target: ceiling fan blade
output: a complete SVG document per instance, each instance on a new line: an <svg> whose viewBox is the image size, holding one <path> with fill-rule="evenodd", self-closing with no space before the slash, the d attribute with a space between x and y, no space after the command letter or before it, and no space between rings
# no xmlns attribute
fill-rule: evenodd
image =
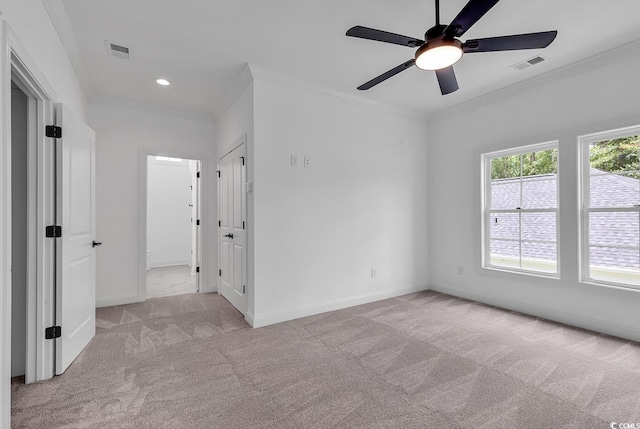
<svg viewBox="0 0 640 429"><path fill-rule="evenodd" d="M453 92L459 89L456 76L453 68L454 67L450 66L443 69L437 70L435 71L441 91L442 95L445 95Z"/></svg>
<svg viewBox="0 0 640 429"><path fill-rule="evenodd" d="M354 26L346 32L347 36L360 38L389 43L410 47L418 47L425 43L423 40L375 29L359 26Z"/></svg>
<svg viewBox="0 0 640 429"><path fill-rule="evenodd" d="M362 85L357 88L359 90L367 90L380 83L411 67L415 64L415 59L412 59L392 69L369 81Z"/></svg>
<svg viewBox="0 0 640 429"><path fill-rule="evenodd" d="M544 32L505 36L468 40L463 45L464 53L501 51L544 48L546 47L557 37L557 31L549 31Z"/></svg>
<svg viewBox="0 0 640 429"><path fill-rule="evenodd" d="M463 34L481 18L496 4L497 4L499 0L470 0L461 11L447 27L444 31L445 34L450 37L459 37Z"/></svg>

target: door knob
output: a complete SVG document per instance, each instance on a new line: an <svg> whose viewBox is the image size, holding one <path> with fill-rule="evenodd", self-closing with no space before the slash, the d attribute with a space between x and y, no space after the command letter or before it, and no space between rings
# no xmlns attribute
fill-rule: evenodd
<svg viewBox="0 0 640 429"><path fill-rule="evenodd" d="M223 236L226 237L233 239L234 237L235 236L231 233L227 234Z"/></svg>
<svg viewBox="0 0 640 429"><path fill-rule="evenodd" d="M92 242L92 247L94 247L94 248L98 246L101 246L102 244L102 242L96 242L94 239Z"/></svg>

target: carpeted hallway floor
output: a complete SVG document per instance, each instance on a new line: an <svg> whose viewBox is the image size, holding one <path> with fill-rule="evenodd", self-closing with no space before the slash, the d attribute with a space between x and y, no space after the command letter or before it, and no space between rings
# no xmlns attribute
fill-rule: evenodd
<svg viewBox="0 0 640 429"><path fill-rule="evenodd" d="M146 293L147 299L193 293L197 292L196 276L191 274L191 268L187 265L174 266L153 268L147 271L147 288Z"/></svg>
<svg viewBox="0 0 640 429"><path fill-rule="evenodd" d="M610 428L610 422L640 422L640 344L589 332L433 292L423 292L254 330L250 329L239 314L218 294L194 294L149 300L145 303L98 309L98 335L62 377L32 385L13 384L13 428L46 428L470 428L479 429Z"/></svg>

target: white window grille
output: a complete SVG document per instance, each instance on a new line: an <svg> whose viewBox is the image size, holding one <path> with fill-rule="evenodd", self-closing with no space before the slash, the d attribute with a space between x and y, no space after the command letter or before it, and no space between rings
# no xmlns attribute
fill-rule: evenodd
<svg viewBox="0 0 640 429"><path fill-rule="evenodd" d="M483 156L483 267L557 277L559 272L558 231L558 142L551 142L485 154Z"/></svg>
<svg viewBox="0 0 640 429"><path fill-rule="evenodd" d="M636 288L640 288L640 166L639 162L640 148L640 126L604 132L580 137L581 175L581 279L585 281L602 284Z"/></svg>

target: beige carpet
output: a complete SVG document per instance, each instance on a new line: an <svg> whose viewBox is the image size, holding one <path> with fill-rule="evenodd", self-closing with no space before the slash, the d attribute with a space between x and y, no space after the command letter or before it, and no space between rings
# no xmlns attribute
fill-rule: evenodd
<svg viewBox="0 0 640 429"><path fill-rule="evenodd" d="M180 265L176 266L153 268L147 271L147 289L146 291L147 299L161 297L178 295L197 292L196 278L195 275L191 275L191 268L187 265Z"/></svg>
<svg viewBox="0 0 640 429"><path fill-rule="evenodd" d="M218 294L194 294L149 300L145 303L98 309L98 335L62 377L32 385L13 384L13 426L31 428L483 428L563 428L609 428L610 422L640 422L640 344L560 325L433 292L424 292L254 330L246 326L241 316Z"/></svg>

